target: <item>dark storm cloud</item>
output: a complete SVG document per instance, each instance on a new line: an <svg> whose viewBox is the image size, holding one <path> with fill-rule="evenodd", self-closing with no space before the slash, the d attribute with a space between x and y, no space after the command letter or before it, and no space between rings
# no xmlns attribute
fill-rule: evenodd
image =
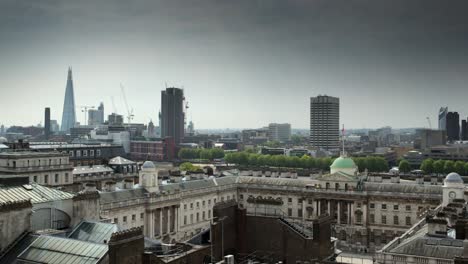
<svg viewBox="0 0 468 264"><path fill-rule="evenodd" d="M419 125L441 105L448 105L463 112L467 78L468 19L465 14L468 5L466 1L420 0L293 0L289 1L271 0L205 0L69 1L47 0L42 1L4 0L0 2L0 54L12 64L0 66L11 74L3 87L16 85L11 73L20 76L26 64L36 69L45 60L55 67L63 67L76 60L82 74L87 74L87 68L100 66L106 68L102 75L134 76L134 86L142 87L138 93L160 88L149 85L158 77L159 85L168 79L190 87L187 92L192 101L194 121L203 127L244 126L260 126L269 121L290 121L297 127L307 127L308 97L322 92L342 97L342 121L355 127L388 125L401 126ZM208 116L212 109L202 102L206 97L213 99L212 107L225 110L225 120ZM141 120L148 118L144 113L158 107L142 101ZM227 102L216 94L224 92L232 95L232 102ZM399 116L412 112L415 116L402 120ZM253 120L245 120L253 112L259 116ZM62 96L62 86L52 90ZM106 85L105 80L95 79L94 82ZM273 106L279 104L285 107L281 111ZM108 96L104 90L97 98Z"/></svg>

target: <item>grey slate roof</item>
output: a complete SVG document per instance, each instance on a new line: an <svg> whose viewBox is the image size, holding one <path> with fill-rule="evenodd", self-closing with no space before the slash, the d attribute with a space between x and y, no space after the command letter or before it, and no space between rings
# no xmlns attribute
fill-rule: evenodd
<svg viewBox="0 0 468 264"><path fill-rule="evenodd" d="M100 195L100 199L101 203L109 203L113 202L126 201L132 199L144 198L145 197L145 193L149 192L142 188L137 188L135 189L128 189L110 192L101 192Z"/></svg>
<svg viewBox="0 0 468 264"><path fill-rule="evenodd" d="M437 258L446 259L452 259L456 256L463 256L463 241L454 239L449 237L443 238L435 237L426 235L427 231L427 225L420 229L416 234L402 242L402 243L390 250L391 253L417 256Z"/></svg>
<svg viewBox="0 0 468 264"><path fill-rule="evenodd" d="M73 198L73 194L66 192L43 186L35 183L31 183L31 184L19 186L0 186L0 203L11 201L28 200L30 199L32 204L47 202L57 200L65 200Z"/></svg>
<svg viewBox="0 0 468 264"><path fill-rule="evenodd" d="M39 236L37 235L32 234L28 233L23 237L15 243L16 244L3 255L0 258L0 264L16 264L17 262L17 257L36 240Z"/></svg>
<svg viewBox="0 0 468 264"><path fill-rule="evenodd" d="M210 188L213 187L226 185L235 184L238 177L236 176L227 176L229 177L211 178L199 180L193 180L182 182L169 184L160 186L160 190L164 191L173 192L177 190L181 192L186 191L198 189Z"/></svg>
<svg viewBox="0 0 468 264"><path fill-rule="evenodd" d="M65 263L70 264L96 264L100 262L108 252L108 246L104 244L100 244L76 240L50 236L39 236L18 258L19 261L56 264L61 264Z"/></svg>
<svg viewBox="0 0 468 264"><path fill-rule="evenodd" d="M97 173L106 172L113 173L113 172L112 168L102 165L95 165L91 167L89 166L78 166L74 168L73 173L75 175L80 174Z"/></svg>
<svg viewBox="0 0 468 264"><path fill-rule="evenodd" d="M108 164L111 165L129 165L136 164L136 162L123 158L119 156L117 157L115 157L109 160Z"/></svg>
<svg viewBox="0 0 468 264"><path fill-rule="evenodd" d="M111 237L112 233L122 230L116 224L97 222L85 221L81 221L77 226L68 237L68 238L97 243L104 243L109 241Z"/></svg>
<svg viewBox="0 0 468 264"><path fill-rule="evenodd" d="M416 194L442 194L442 189L440 185L433 185L411 184L403 184L385 183L369 182L365 182L364 187L364 191L379 192L411 193Z"/></svg>
<svg viewBox="0 0 468 264"><path fill-rule="evenodd" d="M296 179L280 178L260 177L243 176L239 176L237 182L243 184L251 184L264 185L287 186L303 188L308 184L312 183L312 181L310 180Z"/></svg>

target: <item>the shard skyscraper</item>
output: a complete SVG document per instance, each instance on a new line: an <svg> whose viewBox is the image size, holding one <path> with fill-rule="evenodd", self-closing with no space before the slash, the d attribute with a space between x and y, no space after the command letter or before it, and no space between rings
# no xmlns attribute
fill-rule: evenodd
<svg viewBox="0 0 468 264"><path fill-rule="evenodd" d="M75 126L76 119L75 106L74 93L72 76L72 72L71 68L69 68L68 73L66 89L64 103L62 119L61 127L61 131L65 132L69 132L71 128Z"/></svg>

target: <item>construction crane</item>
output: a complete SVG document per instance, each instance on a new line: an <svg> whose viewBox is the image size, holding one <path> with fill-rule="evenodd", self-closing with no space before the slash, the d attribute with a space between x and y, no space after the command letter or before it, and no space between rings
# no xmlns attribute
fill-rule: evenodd
<svg viewBox="0 0 468 264"><path fill-rule="evenodd" d="M94 106L75 106L79 108L80 108L83 113L84 111L84 125L87 125L87 119L88 111L89 109L93 109L96 107Z"/></svg>
<svg viewBox="0 0 468 264"><path fill-rule="evenodd" d="M133 110L133 107L130 111L127 100L124 88L122 84L120 84L122 94L122 98L123 97L127 112L127 117L128 123L129 125L134 117Z"/></svg>
<svg viewBox="0 0 468 264"><path fill-rule="evenodd" d="M429 128L432 129L432 126L431 121L429 117L426 117L427 120L429 125Z"/></svg>

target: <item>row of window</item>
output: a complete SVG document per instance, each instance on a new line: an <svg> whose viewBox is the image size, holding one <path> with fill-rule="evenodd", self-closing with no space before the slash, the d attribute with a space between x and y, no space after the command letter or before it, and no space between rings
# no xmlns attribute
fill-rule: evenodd
<svg viewBox="0 0 468 264"><path fill-rule="evenodd" d="M394 204L393 206L393 210L398 211L400 207L398 204ZM370 203L369 206L370 209L376 209L376 205L374 203ZM381 204L381 210L387 210L387 204ZM406 205L405 208L406 211L410 211L412 210L411 205ZM422 207L419 207L418 210L422 210Z"/></svg>
<svg viewBox="0 0 468 264"><path fill-rule="evenodd" d="M131 217L131 221L136 221L137 216L136 214L132 214ZM122 218L122 222L124 223L127 223L128 219L127 216L123 216ZM119 219L118 218L114 218L113 221L115 224L119 223ZM140 216L140 220L142 220L143 222L144 217L144 213L141 213Z"/></svg>
<svg viewBox="0 0 468 264"><path fill-rule="evenodd" d="M400 225L399 215L394 215L393 218L393 225ZM405 219L405 225L410 226L412 225L411 217L410 216L406 216ZM375 224L376 223L374 214L370 214L369 216L369 220L371 224ZM387 224L387 217L386 215L382 215L381 218L381 224Z"/></svg>
<svg viewBox="0 0 468 264"><path fill-rule="evenodd" d="M184 215L184 225L197 223L200 222L200 214L198 211L195 215L196 218L194 220L194 214L190 214L190 222L187 222L187 215ZM208 210L206 214L205 211L202 212L201 217L201 221L203 221L211 219L211 210Z"/></svg>
<svg viewBox="0 0 468 264"><path fill-rule="evenodd" d="M49 184L49 175L44 175L44 179L43 183L45 184ZM54 177L54 181L51 183L59 183L59 174L55 174ZM70 179L69 178L69 174L65 172L64 183L68 183ZM33 182L38 183L39 183L38 179L39 180L38 176L33 176Z"/></svg>
<svg viewBox="0 0 468 264"><path fill-rule="evenodd" d="M83 156L84 157L88 157L88 152L90 157L95 157L93 156L100 157L101 155L101 150L99 149L95 150L97 151L93 150L89 150L89 153L88 150L78 150L74 151L72 150L68 152L71 158L72 157L79 157Z"/></svg>
<svg viewBox="0 0 468 264"><path fill-rule="evenodd" d="M41 160L41 159L28 160L12 161L11 164L8 160L7 163L7 167L11 167L16 168L17 166L22 167L32 167L39 166L37 167L43 166L62 165L62 160L61 158L55 158L53 159L45 159ZM63 164L67 164L65 159L63 163Z"/></svg>
<svg viewBox="0 0 468 264"><path fill-rule="evenodd" d="M207 202L208 206L211 206L211 199L206 200L208 201L203 200L201 203L202 207L204 207L206 203L204 202ZM200 203L198 200L195 204L197 209L200 208ZM190 209L194 209L194 203L190 203ZM229 200L231 200L231 196L229 195L227 195L226 199ZM213 204L216 204L217 200L215 197L213 200ZM184 204L184 210L187 210L187 205L189 204ZM222 203L225 199L225 198L223 195L221 198ZM233 199L235 200L236 199L236 195L233 195L232 198ZM242 195L240 196L242 197ZM244 198L240 198L242 199Z"/></svg>

